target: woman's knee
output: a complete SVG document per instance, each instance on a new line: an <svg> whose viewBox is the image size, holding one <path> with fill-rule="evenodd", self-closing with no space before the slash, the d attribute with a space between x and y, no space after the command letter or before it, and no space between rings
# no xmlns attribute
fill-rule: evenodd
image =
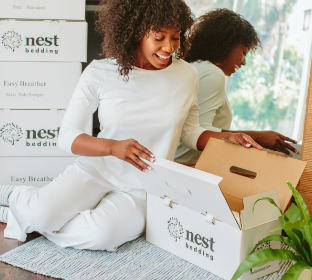
<svg viewBox="0 0 312 280"><path fill-rule="evenodd" d="M33 199L30 195L28 198L24 197L23 201L18 201L15 207L11 207L12 215L18 220L20 224L26 224L35 228L37 231L42 232L46 231L46 232L58 230L58 221L62 218L58 215L56 206L51 204L47 201L42 201L38 199ZM34 197L38 194L34 193Z"/></svg>
<svg viewBox="0 0 312 280"><path fill-rule="evenodd" d="M91 233L90 237L91 239L91 243L94 244L92 250L101 250L114 251L121 245L128 241L130 241L138 237L143 233L145 229L144 225L141 227L133 231L133 229L128 231L124 227L117 224L107 224L105 225L99 226L95 228L90 229Z"/></svg>
<svg viewBox="0 0 312 280"><path fill-rule="evenodd" d="M55 205L46 204L42 203L37 203L37 204L32 210L32 214L31 218L33 220L31 221L35 228L40 232L50 232L59 230L62 226L58 224L61 218L58 214Z"/></svg>
<svg viewBox="0 0 312 280"><path fill-rule="evenodd" d="M120 244L120 234L119 229L117 225L108 224L104 225L103 224L93 228L90 228L91 234L90 233L91 243L94 244L93 250L103 250L114 251Z"/></svg>

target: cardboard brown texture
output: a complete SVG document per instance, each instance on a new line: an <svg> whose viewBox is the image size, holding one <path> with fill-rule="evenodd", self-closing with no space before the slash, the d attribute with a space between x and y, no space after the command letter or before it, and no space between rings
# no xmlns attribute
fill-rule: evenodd
<svg viewBox="0 0 312 280"><path fill-rule="evenodd" d="M237 212L243 210L243 198L274 189L278 190L280 205L283 212L285 211L292 196L292 191L285 185L288 180L295 188L306 165L306 162L297 160L258 150L254 148L247 148L220 140L211 138L205 148L195 167L197 169L214 174L223 178L219 185L231 209ZM246 177L230 172L231 166L242 168L257 173L254 179Z"/></svg>

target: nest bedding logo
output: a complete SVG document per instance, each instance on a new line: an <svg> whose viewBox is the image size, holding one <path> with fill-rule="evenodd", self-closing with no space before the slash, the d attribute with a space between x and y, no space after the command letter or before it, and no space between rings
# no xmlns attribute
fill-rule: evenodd
<svg viewBox="0 0 312 280"><path fill-rule="evenodd" d="M2 37L2 43L5 48L10 49L14 52L15 49L20 47L22 44L22 38L19 34L14 32L15 31L7 31Z"/></svg>
<svg viewBox="0 0 312 280"><path fill-rule="evenodd" d="M213 238L214 237L207 238L199 234L195 234L191 231L187 230L184 232L183 227L176 217L171 217L167 222L168 225L167 228L171 237L173 237L175 241L176 242L184 237L185 237L186 243L185 244L185 248L194 252L201 256L206 258L209 260L213 261L214 258L211 252L214 252L214 244L216 243ZM210 252L207 250L210 249Z"/></svg>
<svg viewBox="0 0 312 280"><path fill-rule="evenodd" d="M60 126L55 129L41 129L37 130L33 129L26 129L23 134L22 129L13 123L8 123L1 128L0 132L0 136L4 142L14 145L17 141L24 143L26 147L36 146L39 147L57 147L56 138L59 136ZM19 141L23 138L22 135L26 136L23 141Z"/></svg>
<svg viewBox="0 0 312 280"><path fill-rule="evenodd" d="M18 126L12 123L8 123L1 128L0 132L0 136L4 142L9 143L11 143L13 146L15 142L20 140L22 137L23 132L22 131Z"/></svg>
<svg viewBox="0 0 312 280"><path fill-rule="evenodd" d="M25 50L24 48L25 53L42 54L58 54L59 50L56 48L60 46L59 43L59 39L58 35L54 35L50 37L48 36L30 37L26 37L22 40L22 36L17 33L13 31L7 31L2 37L2 44L6 49L10 49L14 52L17 48L21 49L23 48L19 48L22 44L22 42L25 42Z"/></svg>

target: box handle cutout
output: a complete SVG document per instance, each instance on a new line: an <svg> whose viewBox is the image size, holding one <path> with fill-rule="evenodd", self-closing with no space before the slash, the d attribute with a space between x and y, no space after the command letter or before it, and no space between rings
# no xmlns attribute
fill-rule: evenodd
<svg viewBox="0 0 312 280"><path fill-rule="evenodd" d="M190 196L191 194L192 193L188 190L175 188L171 186L165 181L165 182L169 189L176 193L177 194L183 196Z"/></svg>
<svg viewBox="0 0 312 280"><path fill-rule="evenodd" d="M241 168L235 166L231 166L230 171L232 173L242 176L252 179L256 178L257 174L257 173Z"/></svg>

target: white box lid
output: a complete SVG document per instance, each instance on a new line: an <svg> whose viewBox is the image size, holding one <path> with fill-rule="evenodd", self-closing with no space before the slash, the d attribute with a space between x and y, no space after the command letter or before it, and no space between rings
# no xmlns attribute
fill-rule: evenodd
<svg viewBox="0 0 312 280"><path fill-rule="evenodd" d="M238 229L240 229L218 185L222 181L222 177L188 167L171 161L160 158L156 158L154 163L147 162L154 169L150 171L142 172L135 168L135 173L147 193L160 197L169 196L173 202L193 210L204 214L207 212L213 215L215 219L219 220Z"/></svg>

